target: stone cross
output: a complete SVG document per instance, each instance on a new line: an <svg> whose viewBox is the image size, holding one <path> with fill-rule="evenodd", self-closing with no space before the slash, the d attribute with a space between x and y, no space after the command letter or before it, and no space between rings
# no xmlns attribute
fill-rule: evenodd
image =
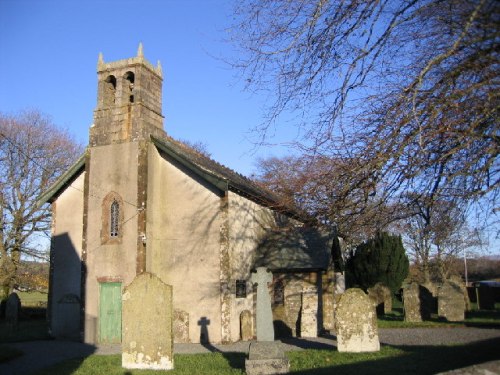
<svg viewBox="0 0 500 375"><path fill-rule="evenodd" d="M274 334L273 319L271 305L271 300L268 288L268 283L272 282L272 273L267 271L265 267L258 267L256 273L252 273L251 278L251 283L257 285L256 329L257 333L257 341L274 341Z"/></svg>

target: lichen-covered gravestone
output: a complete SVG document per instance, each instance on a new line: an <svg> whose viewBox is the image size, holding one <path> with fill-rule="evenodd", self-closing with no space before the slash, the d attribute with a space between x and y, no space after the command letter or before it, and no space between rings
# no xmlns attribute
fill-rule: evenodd
<svg viewBox="0 0 500 375"><path fill-rule="evenodd" d="M384 284L379 282L372 287L368 289L368 294L373 300L377 307L377 314L381 314L381 315L390 313L392 310L392 294L390 289Z"/></svg>
<svg viewBox="0 0 500 375"><path fill-rule="evenodd" d="M301 328L300 337L317 337L318 331L318 323L317 319L318 307L318 299L317 288L314 286L310 285L308 286L304 286L302 293L302 300L301 323Z"/></svg>
<svg viewBox="0 0 500 375"><path fill-rule="evenodd" d="M173 323L174 337L174 341L178 343L189 343L189 314L185 311L178 309L174 309L174 318Z"/></svg>
<svg viewBox="0 0 500 375"><path fill-rule="evenodd" d="M378 335L377 318L374 305L371 299L360 289L356 288L349 289L343 294L340 297L336 307L336 324L337 346L339 352L372 352L380 350L380 344Z"/></svg>
<svg viewBox="0 0 500 375"><path fill-rule="evenodd" d="M251 312L248 310L244 310L240 315L240 317L241 339L244 341L248 341L253 339L253 318Z"/></svg>
<svg viewBox="0 0 500 375"><path fill-rule="evenodd" d="M454 283L450 282L445 282L440 288L438 294L438 315L446 319L451 322L463 321L465 317L465 301L463 292L460 286Z"/></svg>
<svg viewBox="0 0 500 375"><path fill-rule="evenodd" d="M300 334L297 329L301 307L302 297L302 280L292 280L285 286L284 293L284 302L286 321L287 326L292 330L292 336L296 337Z"/></svg>
<svg viewBox="0 0 500 375"><path fill-rule="evenodd" d="M403 292L405 321L410 322L419 322L430 319L431 314L434 310L434 297L428 288L417 283L411 283L404 288Z"/></svg>
<svg viewBox="0 0 500 375"><path fill-rule="evenodd" d="M5 317L8 329L14 331L18 329L20 310L21 312L21 301L16 293L11 293L8 298L6 304Z"/></svg>
<svg viewBox="0 0 500 375"><path fill-rule="evenodd" d="M172 287L164 283L155 275L148 273L142 273L135 278L132 283L125 288L122 295L122 367L130 369L142 369L169 370L174 368L173 355L173 328Z"/></svg>

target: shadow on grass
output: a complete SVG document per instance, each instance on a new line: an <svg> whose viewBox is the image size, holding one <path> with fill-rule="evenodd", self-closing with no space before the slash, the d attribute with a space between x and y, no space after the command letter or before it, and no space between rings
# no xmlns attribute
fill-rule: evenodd
<svg viewBox="0 0 500 375"><path fill-rule="evenodd" d="M62 375L66 375L73 374L82 364L86 359L95 353L96 347L91 345L73 342L58 341L42 342L31 342L11 344L15 349L20 349L24 354L5 363L0 363L0 374L26 374L35 372L37 374L53 374L52 368L57 365L57 374Z"/></svg>
<svg viewBox="0 0 500 375"><path fill-rule="evenodd" d="M0 321L0 343L17 342L40 340L49 340L48 328L47 323L45 319L29 319L27 320L20 320L19 325L17 330L13 331L10 329L5 321Z"/></svg>
<svg viewBox="0 0 500 375"><path fill-rule="evenodd" d="M388 373L418 375L434 374L442 372L495 360L500 360L500 353L498 349L500 345L500 339L496 338L466 345L448 346L390 346L400 353L384 356L384 347L381 353L373 355L373 359L351 363L311 369L297 369L300 364L300 357L292 361L292 369L291 374L302 375L323 375L335 373L335 375L362 374L384 375ZM359 354L361 359L366 354ZM336 360L332 357L332 362ZM354 359L356 354L352 355Z"/></svg>

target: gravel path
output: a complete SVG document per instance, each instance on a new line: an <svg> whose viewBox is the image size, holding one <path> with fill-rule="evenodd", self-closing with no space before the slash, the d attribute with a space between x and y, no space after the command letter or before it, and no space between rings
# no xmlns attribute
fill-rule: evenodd
<svg viewBox="0 0 500 375"><path fill-rule="evenodd" d="M96 347L80 343L59 341L39 341L9 344L7 345L21 350L26 354L9 362L0 364L0 375L24 375L68 359L86 357L92 354L105 355L120 353L121 345L108 345ZM379 329L379 339L382 344L416 346L462 344L475 342L495 338L500 338L500 330L494 329L464 328L415 328L411 329ZM174 353L199 353L216 351L227 352L248 352L249 342L239 342L227 345L175 344ZM310 348L323 349L333 349L337 344L334 336L309 339L293 338L281 340L285 350L301 350Z"/></svg>

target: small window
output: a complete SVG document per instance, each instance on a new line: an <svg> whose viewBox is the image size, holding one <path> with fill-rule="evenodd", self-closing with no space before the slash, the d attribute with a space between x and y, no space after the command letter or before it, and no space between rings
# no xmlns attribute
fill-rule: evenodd
<svg viewBox="0 0 500 375"><path fill-rule="evenodd" d="M274 303L276 305L283 305L284 303L284 286L282 281L279 280L274 283L273 291Z"/></svg>
<svg viewBox="0 0 500 375"><path fill-rule="evenodd" d="M236 280L236 298L246 298L247 294L246 285L246 281L244 280Z"/></svg>
<svg viewBox="0 0 500 375"><path fill-rule="evenodd" d="M117 237L119 233L119 226L120 208L119 203L115 200L114 200L111 205L110 210L110 236L113 237Z"/></svg>
<svg viewBox="0 0 500 375"><path fill-rule="evenodd" d="M117 244L121 243L123 235L123 230L124 210L123 201L120 195L115 192L111 192L103 199L102 206L102 216L101 239L101 244Z"/></svg>

